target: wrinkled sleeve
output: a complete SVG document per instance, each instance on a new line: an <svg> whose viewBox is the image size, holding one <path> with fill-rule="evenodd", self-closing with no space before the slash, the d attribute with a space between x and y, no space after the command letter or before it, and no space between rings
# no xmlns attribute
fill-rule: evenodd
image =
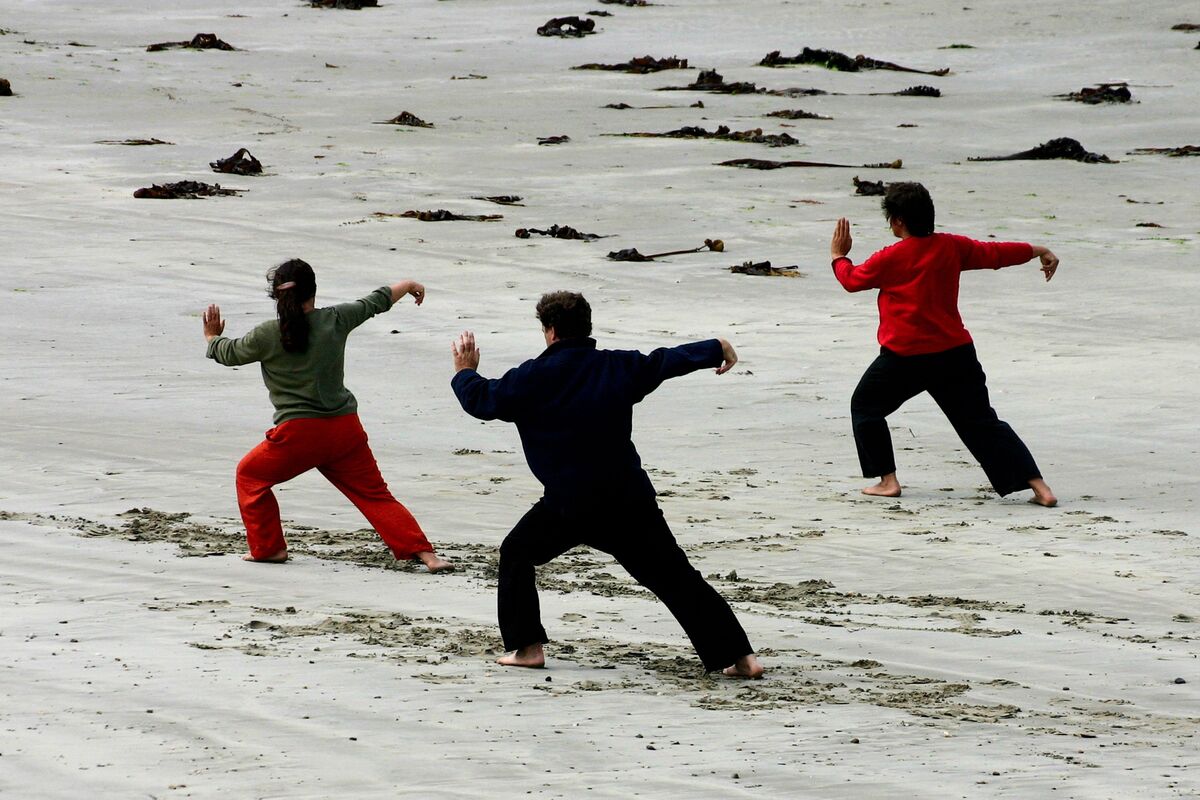
<svg viewBox="0 0 1200 800"><path fill-rule="evenodd" d="M390 287L383 286L361 299L347 303L339 304L333 307L341 328L346 331L352 330L374 316L388 311L392 306Z"/></svg>
<svg viewBox="0 0 1200 800"><path fill-rule="evenodd" d="M266 354L261 328L255 328L243 337L236 339L231 339L224 336L218 336L208 342L206 355L220 364L227 366L239 366L260 361Z"/></svg>
<svg viewBox="0 0 1200 800"><path fill-rule="evenodd" d="M871 255L863 264L856 265L847 257L843 256L833 261L832 265L835 276L841 285L849 292L856 292L883 287L893 256L890 247Z"/></svg>
<svg viewBox="0 0 1200 800"><path fill-rule="evenodd" d="M1032 245L1022 242L985 242L957 236L957 242L961 259L961 270L996 269L1025 263L1033 257Z"/></svg>
<svg viewBox="0 0 1200 800"><path fill-rule="evenodd" d="M514 423L528 403L526 399L529 395L529 379L519 367L511 369L498 379L485 379L474 369L461 369L453 378L451 384L456 396L465 412L481 420L500 420Z"/></svg>
<svg viewBox="0 0 1200 800"><path fill-rule="evenodd" d="M636 366L634 385L634 402L638 402L657 388L666 380L684 375L708 367L719 367L724 360L720 342L715 339L710 339L669 348L659 348L646 355L637 352L638 362Z"/></svg>

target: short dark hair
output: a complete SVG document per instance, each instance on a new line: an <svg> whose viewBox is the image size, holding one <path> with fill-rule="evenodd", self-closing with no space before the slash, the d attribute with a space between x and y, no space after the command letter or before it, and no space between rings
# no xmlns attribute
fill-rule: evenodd
<svg viewBox="0 0 1200 800"><path fill-rule="evenodd" d="M889 183L881 205L885 216L890 222L894 217L902 220L910 234L914 236L928 236L934 232L935 209L931 196L922 184L914 182Z"/></svg>
<svg viewBox="0 0 1200 800"><path fill-rule="evenodd" d="M568 291L557 291L544 294L540 299L536 307L537 317L545 329L553 328L559 339L566 339L590 336L592 331L591 314L591 307L582 294Z"/></svg>

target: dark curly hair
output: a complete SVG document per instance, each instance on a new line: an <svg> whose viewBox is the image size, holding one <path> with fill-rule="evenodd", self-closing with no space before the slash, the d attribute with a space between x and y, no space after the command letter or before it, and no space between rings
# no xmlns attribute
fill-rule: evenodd
<svg viewBox="0 0 1200 800"><path fill-rule="evenodd" d="M269 284L268 293L276 302L282 345L287 352L302 353L306 351L309 343L309 324L303 308L304 304L314 297L316 291L314 271L308 263L299 259L291 259L269 270L266 276Z"/></svg>
<svg viewBox="0 0 1200 800"><path fill-rule="evenodd" d="M899 218L905 225L912 236L928 236L934 232L935 209L931 196L922 184L914 182L899 182L889 184L881 204L885 217L890 221L894 218Z"/></svg>
<svg viewBox="0 0 1200 800"><path fill-rule="evenodd" d="M557 291L544 294L540 299L536 308L537 317L545 329L553 328L559 339L566 339L590 336L592 331L591 308L582 294L568 291Z"/></svg>

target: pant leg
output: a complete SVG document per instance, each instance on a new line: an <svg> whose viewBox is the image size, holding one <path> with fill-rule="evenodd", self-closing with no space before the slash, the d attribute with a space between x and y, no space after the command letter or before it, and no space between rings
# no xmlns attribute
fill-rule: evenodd
<svg viewBox="0 0 1200 800"><path fill-rule="evenodd" d="M919 372L907 358L883 349L880 354L864 373L852 396L851 403L851 421L863 477L877 477L896 472L894 453L886 418L908 400L925 390Z"/></svg>
<svg viewBox="0 0 1200 800"><path fill-rule="evenodd" d="M278 504L271 487L287 481L314 467L321 457L321 435L313 435L312 420L300 419L285 422L267 431L264 441L247 453L238 465L236 473L236 486L239 508L246 531L250 554L255 558L265 558L277 553L286 547L281 524Z"/></svg>
<svg viewBox="0 0 1200 800"><path fill-rule="evenodd" d="M432 547L413 515L392 495L383 478L368 443L367 436L356 413L332 419L329 434L344 444L344 450L336 453L332 459L318 465L319 471L357 507L398 559L407 559L420 552L433 551Z"/></svg>
<svg viewBox="0 0 1200 800"><path fill-rule="evenodd" d="M613 525L586 537L585 544L612 554L632 577L662 600L686 633L707 671L715 671L733 665L740 657L754 653L745 632L730 606L690 563L685 553L678 545L657 503L626 510Z"/></svg>
<svg viewBox="0 0 1200 800"><path fill-rule="evenodd" d="M985 375L979 362L973 345L966 345L939 355L940 367L931 371L928 390L947 417L967 448L981 465L993 487L1002 496L1028 487L1029 480L1042 476L1029 450L1010 425L1000 419L990 404Z"/></svg>
<svg viewBox="0 0 1200 800"><path fill-rule="evenodd" d="M515 650L533 644L549 641L540 619L540 606L537 593L535 567L547 563L578 544L579 540L560 514L546 505L544 501L540 501L527 512L503 541L500 548L498 590L498 619L505 650Z"/></svg>

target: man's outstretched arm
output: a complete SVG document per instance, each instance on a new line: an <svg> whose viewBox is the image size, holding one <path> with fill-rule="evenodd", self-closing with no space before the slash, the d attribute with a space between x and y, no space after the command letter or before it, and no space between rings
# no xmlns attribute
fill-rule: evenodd
<svg viewBox="0 0 1200 800"><path fill-rule="evenodd" d="M711 339L667 348L659 348L641 358L636 377L636 402L653 391L664 381L708 367L714 367L717 374L725 374L737 363L738 357L732 345L726 339Z"/></svg>

